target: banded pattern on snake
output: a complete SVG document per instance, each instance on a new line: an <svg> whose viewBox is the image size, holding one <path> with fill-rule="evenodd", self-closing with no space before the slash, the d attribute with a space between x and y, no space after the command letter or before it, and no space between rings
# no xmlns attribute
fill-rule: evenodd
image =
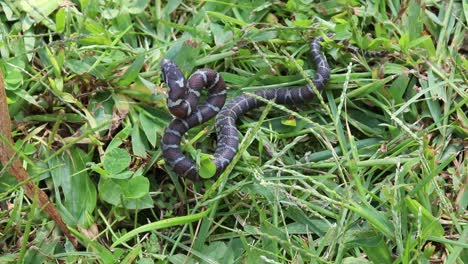
<svg viewBox="0 0 468 264"><path fill-rule="evenodd" d="M162 154L167 164L179 175L195 180L201 180L194 161L185 156L180 149L181 138L189 129L207 121L216 115L217 147L213 156L213 161L216 166L216 176L220 175L232 160L237 152L239 143L238 134L235 124L238 117L252 109L262 106L263 102L254 97L246 95L241 95L233 99L224 105L226 98L225 84L223 78L215 71L208 69L198 70L187 79L185 79L180 69L171 61L164 59L161 63L163 77L168 87L168 108L175 117L167 127L161 142ZM255 91L254 94L268 100L273 100L279 104L302 104L315 97L314 89L308 85L298 87L290 87ZM330 69L327 61L321 51L321 44L323 37L319 36L311 41L310 50L316 69L316 73L312 83L320 92L327 83L330 77ZM210 95L204 104L197 106L202 87L207 87Z"/></svg>

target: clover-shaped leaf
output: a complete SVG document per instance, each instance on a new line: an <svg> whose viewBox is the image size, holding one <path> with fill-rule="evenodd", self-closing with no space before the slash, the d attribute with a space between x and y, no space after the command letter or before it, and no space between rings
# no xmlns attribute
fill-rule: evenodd
<svg viewBox="0 0 468 264"><path fill-rule="evenodd" d="M128 152L124 149L119 148L115 148L105 153L103 160L103 165L108 174L112 175L116 175L120 173L129 167L131 160L131 158ZM121 177L116 177L119 178L123 178Z"/></svg>

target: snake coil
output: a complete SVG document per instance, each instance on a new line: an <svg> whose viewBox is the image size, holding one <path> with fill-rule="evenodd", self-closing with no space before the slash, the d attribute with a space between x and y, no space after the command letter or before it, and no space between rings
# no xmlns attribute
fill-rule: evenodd
<svg viewBox="0 0 468 264"><path fill-rule="evenodd" d="M171 61L164 59L161 63L163 77L169 89L167 102L170 112L175 116L166 129L161 142L162 154L167 164L179 175L195 180L200 179L195 163L184 155L180 148L181 138L189 129L207 121L216 115L216 128L218 144L214 154L213 161L216 166L216 177L222 173L235 156L239 144L238 133L235 124L238 117L252 109L265 105L262 101L248 95L241 95L233 99L224 105L226 98L226 86L222 77L216 72L210 69L200 69L193 73L189 78L185 79L180 69ZM302 104L314 98L315 94L312 87L306 85L299 87L290 87L255 91L254 94L267 100L273 100L279 104ZM320 36L313 39L310 45L310 51L317 70L313 82L318 91L322 91L330 77L330 69L326 58L322 55L320 42L324 39ZM197 106L200 92L203 87L208 87L209 96L204 104Z"/></svg>

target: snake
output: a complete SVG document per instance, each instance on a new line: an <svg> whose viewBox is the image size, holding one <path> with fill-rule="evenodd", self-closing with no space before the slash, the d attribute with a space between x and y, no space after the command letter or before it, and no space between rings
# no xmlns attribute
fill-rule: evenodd
<svg viewBox="0 0 468 264"><path fill-rule="evenodd" d="M225 103L227 94L225 81L220 74L210 68L198 69L186 79L175 63L167 59L163 59L160 64L164 82L168 86L167 99L167 105L174 118L168 125L163 135L161 142L162 155L167 165L177 174L185 178L197 181L201 179L195 161L185 156L180 147L182 137L188 130L205 122L215 117L215 128L217 135L217 146L211 160L216 166L215 176L219 176L232 161L238 150L239 144L238 131L236 127L236 120L245 113L255 108L265 105L264 100L259 100L258 97L273 101L278 104L289 105L305 104L316 96L314 88L309 85L259 90L253 92L257 97L244 94L240 95ZM326 58L321 52L321 43L325 39L321 36L317 36L310 43L310 54L316 69L312 82L319 93L326 85L330 77L330 68ZM208 89L208 97L203 104L198 105L198 100L204 87Z"/></svg>

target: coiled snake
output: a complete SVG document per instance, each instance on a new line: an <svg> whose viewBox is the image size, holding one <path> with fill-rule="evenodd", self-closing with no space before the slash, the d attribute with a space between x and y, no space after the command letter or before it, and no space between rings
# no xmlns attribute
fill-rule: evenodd
<svg viewBox="0 0 468 264"><path fill-rule="evenodd" d="M237 152L239 141L235 124L238 117L252 109L265 104L253 96L241 95L233 99L224 105L226 98L225 82L218 73L210 69L201 69L192 74L189 78L185 79L180 69L171 61L164 59L161 64L164 80L169 88L167 101L170 112L175 116L166 129L161 142L162 154L167 164L179 175L195 180L200 179L195 163L184 155L180 148L181 138L189 129L207 121L216 115L215 122L218 144L212 159L216 167L216 176L220 175L232 160ZM269 100L273 100L279 104L302 104L314 98L315 94L312 87L306 86L271 89L255 91L254 94ZM316 72L313 82L318 91L322 90L330 78L330 71L328 63L321 51L321 43L324 39L320 36L311 41L310 50L313 61L316 66ZM202 87L207 87L210 95L204 104L197 106Z"/></svg>

